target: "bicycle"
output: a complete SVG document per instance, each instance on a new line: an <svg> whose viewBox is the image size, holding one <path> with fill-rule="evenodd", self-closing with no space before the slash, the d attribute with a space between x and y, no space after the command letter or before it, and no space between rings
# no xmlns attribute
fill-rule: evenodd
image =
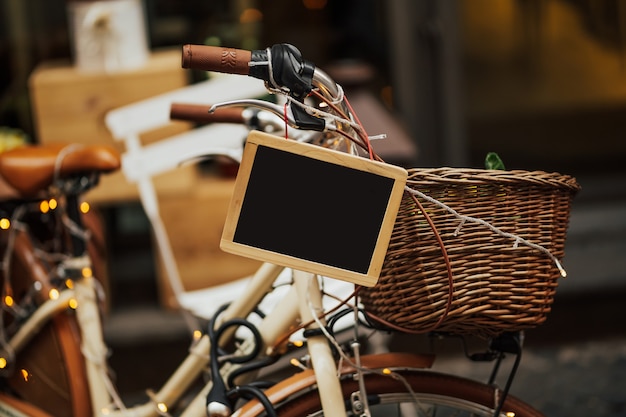
<svg viewBox="0 0 626 417"><path fill-rule="evenodd" d="M271 293L285 267L265 263L252 278L245 291L218 310L205 331L195 331L189 354L159 390L150 393L148 402L127 408L121 401L107 373L106 354L98 308L98 286L85 245L86 236L79 209L79 196L97 182L98 175L117 169L120 161L114 150L98 147L53 149L26 148L0 155L0 173L22 196L3 204L5 219L12 219L8 232L14 249L5 251L3 277L5 285L4 310L12 312L14 327L3 330L1 369L13 376L3 376L4 389L0 395L0 414L41 416L56 415L142 416L175 415L186 416L325 415L329 416L389 414L392 408L400 415L441 415L446 412L463 415L541 416L539 412L496 386L427 370L435 359L430 355L403 353L361 354L358 328L389 331L388 320L377 320L353 305L335 315L326 311L321 302L323 291L313 273L293 270L287 284L279 287L287 292L267 314L256 309L265 295ZM290 105L279 105L251 99L218 103L216 107L250 107L280 115L288 136L291 128L316 132L305 137L319 145L331 146L338 143L345 151L365 144L366 154L377 159L367 145L369 138L362 132L340 89L325 73L302 59L295 47L282 45L256 52L188 45L183 48L183 65L192 68L252 74L264 80L273 93L285 93ZM15 361L31 356L35 338L47 332L64 347L51 374L67 382L64 387L56 388L54 379L48 385ZM293 360L294 374L272 384L257 379L257 371L294 352L307 360ZM522 340L517 336L495 337L485 359L496 359L496 368L505 353L520 354ZM350 338L347 349L333 338L333 325L340 315L354 315L355 337ZM51 189L61 208L43 220L37 207L33 218L25 216L34 203L48 198ZM37 388L61 398L56 405L43 403ZM301 106L310 92L326 107ZM27 289L20 298L8 282L16 283L18 277ZM39 171L42 180L26 185L21 181ZM303 331L305 342L289 339L296 330ZM58 321L65 321L71 333L58 329ZM257 314L261 322L254 326L247 318ZM206 156L205 148L185 157ZM8 290L15 296L12 306L7 305ZM47 248L40 243L54 242L62 247ZM288 72L280 75L272 71L280 66ZM144 184L148 201L153 190ZM206 378L197 392L193 384ZM45 352L38 356L49 359L53 353ZM38 169L27 163L36 158ZM48 253L65 255L60 257L41 256ZM47 231L37 240L37 230ZM76 160L96 163L72 164Z"/></svg>

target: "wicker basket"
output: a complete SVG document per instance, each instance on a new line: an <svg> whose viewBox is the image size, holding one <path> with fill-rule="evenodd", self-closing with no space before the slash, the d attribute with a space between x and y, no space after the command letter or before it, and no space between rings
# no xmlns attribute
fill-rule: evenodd
<svg viewBox="0 0 626 417"><path fill-rule="evenodd" d="M381 275L376 287L361 289L362 301L366 311L385 322L390 327L414 333L435 331L491 337L501 333L523 330L541 324L550 310L560 273L554 261L549 255L510 236L503 236L485 225L469 220L464 221L436 203L422 197L417 199L437 230L448 256L451 276L444 260L444 252L425 216L409 192L405 192L398 215ZM541 172L439 168L409 170L408 187L449 206L459 214L486 221L500 231L512 234L546 249L556 259L561 260L564 254L564 244L572 198L579 189L575 179L564 175Z"/></svg>

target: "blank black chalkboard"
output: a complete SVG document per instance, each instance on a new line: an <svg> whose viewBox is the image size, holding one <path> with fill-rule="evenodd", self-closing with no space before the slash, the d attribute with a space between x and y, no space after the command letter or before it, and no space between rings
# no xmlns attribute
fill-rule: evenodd
<svg viewBox="0 0 626 417"><path fill-rule="evenodd" d="M225 251L310 272L321 274L368 286L374 285L378 279L404 187L407 174L404 169L340 152L253 131L247 141L222 239L221 246Z"/></svg>

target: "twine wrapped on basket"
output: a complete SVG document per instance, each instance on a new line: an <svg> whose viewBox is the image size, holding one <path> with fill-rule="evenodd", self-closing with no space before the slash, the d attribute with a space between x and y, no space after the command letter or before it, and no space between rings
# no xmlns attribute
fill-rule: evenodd
<svg viewBox="0 0 626 417"><path fill-rule="evenodd" d="M561 273L558 261L564 257L564 245L572 199L580 187L572 176L536 171L505 171L470 169L438 168L409 170L408 187L415 192L405 191L379 281L373 288L361 288L361 299L366 311L390 327L414 333L435 331L491 337L502 333L527 329L543 323L550 309ZM434 223L434 231L427 219Z"/></svg>

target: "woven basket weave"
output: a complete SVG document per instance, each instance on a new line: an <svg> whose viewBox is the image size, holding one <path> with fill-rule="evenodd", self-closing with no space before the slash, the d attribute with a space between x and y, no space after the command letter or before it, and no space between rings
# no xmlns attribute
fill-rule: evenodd
<svg viewBox="0 0 626 417"><path fill-rule="evenodd" d="M405 191L379 281L373 288L361 288L362 301L366 311L394 326L415 333L435 331L491 337L501 333L528 329L544 322L552 304L560 273L553 259L546 253L499 234L483 224L461 220L444 208L427 199L417 197L441 237L450 262L453 280L452 287L442 249L431 227L409 193ZM537 172L439 168L409 170L408 186L446 205L462 215L484 220L501 231L515 235L546 249L558 260L562 260L572 198L580 188L574 178L554 173Z"/></svg>

